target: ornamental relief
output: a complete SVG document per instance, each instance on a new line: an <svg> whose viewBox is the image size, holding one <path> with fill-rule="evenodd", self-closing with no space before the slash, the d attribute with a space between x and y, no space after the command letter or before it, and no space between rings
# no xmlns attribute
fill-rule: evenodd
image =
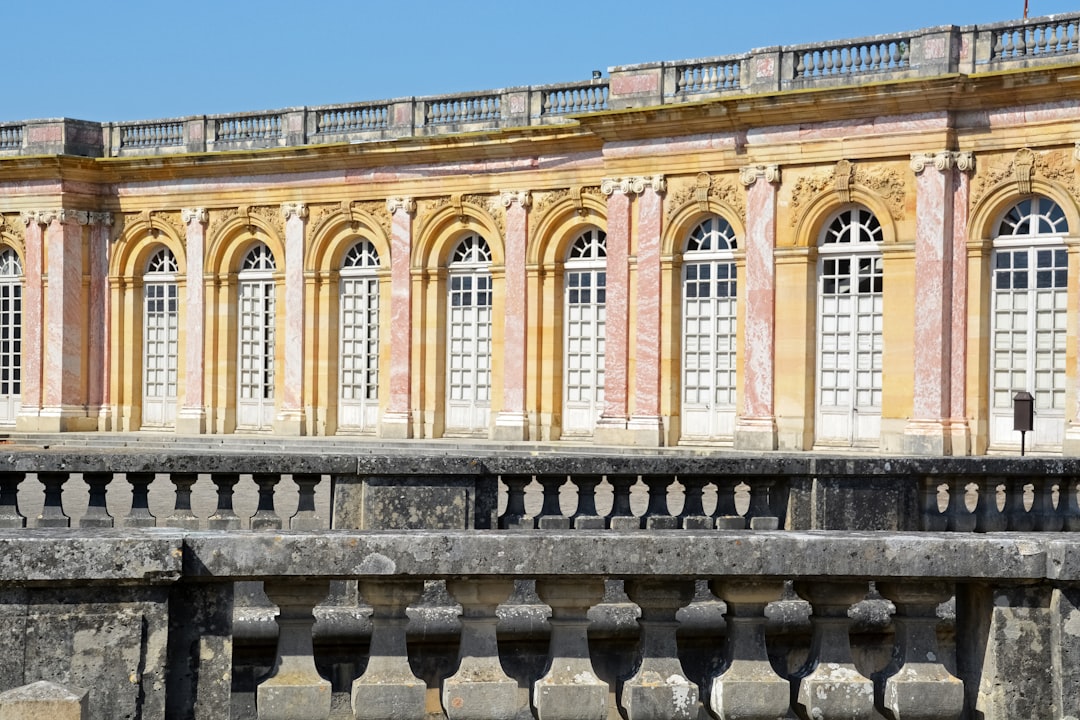
<svg viewBox="0 0 1080 720"><path fill-rule="evenodd" d="M352 208L361 212L372 218L388 239L392 233L392 218L387 209L385 200L368 200L366 201L354 201L351 205Z"/></svg>
<svg viewBox="0 0 1080 720"><path fill-rule="evenodd" d="M423 235L427 230L426 226L436 212L447 206L453 206L456 211L458 221L464 225L468 225L473 218L466 213L465 205L469 205L478 210L491 219L498 229L500 241L505 236L505 209L501 207L498 196L489 196L472 194L466 195L455 195L418 202L418 236Z"/></svg>
<svg viewBox="0 0 1080 720"><path fill-rule="evenodd" d="M277 234L278 239L284 239L284 220L280 206L269 207L265 206L255 207L241 206L236 208L229 208L210 211L209 236L209 245L211 246L219 240L225 226L233 220L239 218L247 225L249 233L256 230L252 219L257 218Z"/></svg>
<svg viewBox="0 0 1080 720"><path fill-rule="evenodd" d="M20 242L25 243L25 224L19 215L8 215L6 216L0 216L0 233L7 235Z"/></svg>
<svg viewBox="0 0 1080 720"><path fill-rule="evenodd" d="M346 209L346 203L334 203L332 204L315 204L309 205L310 230L308 234L312 237L317 237L322 231L325 225L334 217L345 213Z"/></svg>
<svg viewBox="0 0 1080 720"><path fill-rule="evenodd" d="M591 197L605 203L606 201L599 186L572 187L551 191L536 191L532 193L533 201L533 210L529 216L529 231L532 236L547 213L558 204L566 200L572 201L579 215L584 216L588 211L584 204L584 197Z"/></svg>
<svg viewBox="0 0 1080 720"><path fill-rule="evenodd" d="M972 184L970 208L974 209L990 191L1005 183L1016 183L1016 193L1023 195L1030 194L1032 178L1038 177L1064 187L1076 201L1080 201L1080 183L1077 179L1073 154L1065 150L1055 150L1040 152L1035 152L1027 148L1022 148L1008 158L999 157L995 160L979 163Z"/></svg>
<svg viewBox="0 0 1080 720"><path fill-rule="evenodd" d="M837 193L841 202L850 202L850 191L852 187L860 187L880 197L888 209L893 220L902 220L904 216L906 193L902 175L890 167L866 167L841 160L829 173L821 172L801 177L796 182L791 192L789 223L792 227L796 226L812 202L823 193L832 190Z"/></svg>
<svg viewBox="0 0 1080 720"><path fill-rule="evenodd" d="M685 206L697 202L702 210L707 210L709 201L717 202L728 206L735 210L741 223L746 221L745 189L740 190L736 183L729 177L712 177L703 172L699 174L693 183L684 186L669 194L666 203L667 208L666 217L668 221Z"/></svg>

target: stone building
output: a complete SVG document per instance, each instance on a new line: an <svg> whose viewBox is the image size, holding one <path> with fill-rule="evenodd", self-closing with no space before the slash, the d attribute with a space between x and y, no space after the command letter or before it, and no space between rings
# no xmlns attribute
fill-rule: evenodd
<svg viewBox="0 0 1080 720"><path fill-rule="evenodd" d="M1017 449L1012 402L1018 390L1035 395L1035 427L1027 445L1049 452L1080 453L1078 257L1080 218L1080 85L1077 14L975 27L947 27L696 60L620 67L584 82L401 100L140 122L30 121L0 124L0 422L18 431L140 431L413 437L471 436L506 440L572 440L635 445L715 444L750 450L850 447L924 454L976 454Z"/></svg>

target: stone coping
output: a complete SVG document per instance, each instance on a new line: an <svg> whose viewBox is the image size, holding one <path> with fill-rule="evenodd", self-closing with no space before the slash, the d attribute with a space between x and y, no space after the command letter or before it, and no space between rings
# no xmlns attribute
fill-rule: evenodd
<svg viewBox="0 0 1080 720"><path fill-rule="evenodd" d="M185 532L172 529L107 530L36 529L0 531L0 587L64 582L95 583L164 584L182 580L219 582L277 577L346 579L355 577L438 579L467 576L524 579L551 577L655 578L659 579L729 577L762 578L941 579L1021 581L1080 581L1080 538L1065 533L1028 533L967 534L866 532L640 531L433 531Z"/></svg>

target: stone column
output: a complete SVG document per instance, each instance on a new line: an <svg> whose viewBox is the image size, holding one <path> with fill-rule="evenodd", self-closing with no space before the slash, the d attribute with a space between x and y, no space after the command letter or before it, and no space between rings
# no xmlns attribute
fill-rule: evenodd
<svg viewBox="0 0 1080 720"><path fill-rule="evenodd" d="M411 306L412 299L410 270L411 256L412 220L416 210L415 202L410 198L396 197L387 200L387 208L392 216L391 259L391 305L389 399L380 426L380 436L386 438L409 438L412 434L411 397L411 343L412 329Z"/></svg>
<svg viewBox="0 0 1080 720"><path fill-rule="evenodd" d="M607 197L606 266L606 317L604 371L605 375L604 398L605 406L594 432L594 440L600 444L625 444L628 410L628 374L629 252L631 225L630 180L603 179L601 190Z"/></svg>
<svg viewBox="0 0 1080 720"><path fill-rule="evenodd" d="M110 398L110 353L111 307L108 301L109 239L112 216L109 212L95 212L89 214L90 230L90 295L89 299L90 317L88 324L88 365L89 375L87 379L88 413L92 420L97 415L97 430L111 430L109 402Z"/></svg>
<svg viewBox="0 0 1080 720"><path fill-rule="evenodd" d="M503 382L503 405L495 419L494 440L517 441L528 439L528 417L525 408L526 362L528 339L526 261L526 251L528 240L528 209L532 201L527 191L502 192L501 201L506 210L505 266L504 285Z"/></svg>
<svg viewBox="0 0 1080 720"><path fill-rule="evenodd" d="M904 449L907 453L923 455L948 455L951 451L951 433L948 429L951 411L952 336L953 218L953 153L945 151L933 154L914 154L910 165L916 176L915 301L913 415L904 432Z"/></svg>
<svg viewBox="0 0 1080 720"><path fill-rule="evenodd" d="M305 203L285 203L280 207L285 220L285 291L284 396L273 427L276 434L299 436L305 434L307 426L304 408L304 390L303 386L305 305L304 292L304 268L305 228L308 212Z"/></svg>
<svg viewBox="0 0 1080 720"><path fill-rule="evenodd" d="M208 212L203 208L182 209L182 218L186 227L186 278L184 387L182 403L176 418L176 433L181 434L200 434L206 431L206 415L204 393L205 315L204 257L205 247L205 232L208 221Z"/></svg>
<svg viewBox="0 0 1080 720"><path fill-rule="evenodd" d="M971 451L971 437L966 408L966 361L968 272L967 249L970 190L970 177L974 170L975 162L973 152L959 152L954 155L956 171L953 176L952 294L951 301L951 333L952 341L950 370L949 427L951 451L953 455L968 455Z"/></svg>
<svg viewBox="0 0 1080 720"><path fill-rule="evenodd" d="M22 400L15 428L20 431L37 431L42 400L42 379L44 332L43 258L44 254L43 221L39 212L29 211L22 214L22 219L25 225L24 283L22 305L23 334L22 351Z"/></svg>
<svg viewBox="0 0 1080 720"><path fill-rule="evenodd" d="M629 442L635 445L655 447L664 445L664 424L660 414L660 382L661 290L661 266L662 194L666 188L662 174L648 178L635 178L632 188L637 195L637 263L634 410L628 422Z"/></svg>
<svg viewBox="0 0 1080 720"><path fill-rule="evenodd" d="M83 390L83 353L87 312L83 289L83 228L89 223L89 212L60 209L46 212L43 217L47 225L45 232L45 248L49 279L44 296L45 316L42 403L39 420L39 429L48 432L88 429Z"/></svg>
<svg viewBox="0 0 1080 720"><path fill-rule="evenodd" d="M775 365L774 358L776 274L774 260L776 241L776 204L780 175L779 166L748 166L740 171L740 179L747 188L747 235L744 242L745 258L745 285L741 293L744 321L742 330L743 352L742 372L743 408L736 422L734 441L736 449L753 451L776 450L778 441L774 404L774 385Z"/></svg>

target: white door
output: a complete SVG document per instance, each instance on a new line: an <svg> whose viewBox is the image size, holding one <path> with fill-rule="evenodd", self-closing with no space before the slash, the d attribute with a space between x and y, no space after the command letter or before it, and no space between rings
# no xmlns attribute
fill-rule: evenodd
<svg viewBox="0 0 1080 720"><path fill-rule="evenodd" d="M1022 390L1031 393L1035 401L1034 430L1025 437L1026 448L1060 451L1064 439L1065 419L1068 259L1062 238L1068 231L1064 214L1058 206L1046 198L1033 198L1021 202L1006 213L994 243L993 262L990 396L990 447L1019 449L1021 433L1014 431L1013 397Z"/></svg>
<svg viewBox="0 0 1080 720"><path fill-rule="evenodd" d="M178 289L175 277L178 268L172 252L163 248L151 258L144 276L143 357L144 382L143 391L142 427L166 428L175 426L178 373Z"/></svg>
<svg viewBox="0 0 1080 720"><path fill-rule="evenodd" d="M238 307L239 317L237 430L266 430L272 428L275 411L274 394L275 360L275 284L271 276L275 263L269 249L260 243L246 257L239 276L238 291Z"/></svg>
<svg viewBox="0 0 1080 720"><path fill-rule="evenodd" d="M22 267L18 256L11 248L6 248L0 254L0 425L13 425L21 405L21 393Z"/></svg>
<svg viewBox="0 0 1080 720"><path fill-rule="evenodd" d="M830 445L878 446L880 437L883 349L882 323L883 275L880 251L881 228L873 214L863 208L841 212L829 226L819 249L818 356L818 396L816 426L816 443Z"/></svg>
<svg viewBox="0 0 1080 720"><path fill-rule="evenodd" d="M491 256L487 242L478 235L469 235L460 242L452 255L449 270L447 344L446 435L475 435L487 433L490 419L491 371L492 283L489 269Z"/></svg>
<svg viewBox="0 0 1080 720"><path fill-rule="evenodd" d="M683 375L682 438L689 440L729 440L733 437L736 412L737 305L736 268L732 255L737 243L729 222L719 218L710 218L696 227L688 239L683 260Z"/></svg>
<svg viewBox="0 0 1080 720"><path fill-rule="evenodd" d="M340 368L339 428L348 432L372 432L377 427L379 407L378 398L379 324L379 285L376 273L379 263L378 253L369 241L361 241L352 247L345 256L339 281L340 333Z"/></svg>
<svg viewBox="0 0 1080 720"><path fill-rule="evenodd" d="M565 308L564 325L564 392L562 436L570 437L590 437L603 410L604 396L604 370L606 303L606 234L597 229L591 229L580 235L570 248L564 268Z"/></svg>

